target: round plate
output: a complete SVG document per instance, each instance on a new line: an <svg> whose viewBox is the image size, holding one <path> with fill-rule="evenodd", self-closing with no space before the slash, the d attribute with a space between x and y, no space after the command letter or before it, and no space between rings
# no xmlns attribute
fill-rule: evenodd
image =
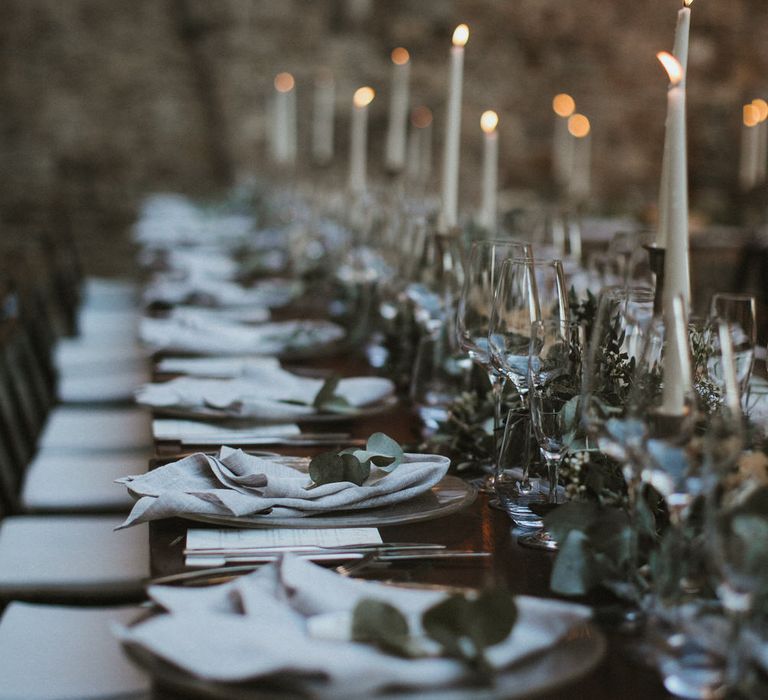
<svg viewBox="0 0 768 700"><path fill-rule="evenodd" d="M476 498L477 490L472 486L458 477L447 475L430 490L406 501L388 506L355 511L340 511L332 514L300 517L272 517L268 515L237 516L183 515L187 519L218 525L237 527L333 528L354 527L374 527L417 522L441 517L462 509L472 503Z"/></svg>
<svg viewBox="0 0 768 700"><path fill-rule="evenodd" d="M373 697L377 700L496 700L500 698L528 698L563 687L592 671L605 655L606 641L600 630L589 622L573 630L567 639L551 649L523 660L498 675L491 687L445 687L407 692L379 694ZM178 693L179 697L224 700L294 700L306 698L307 694L265 679L256 680L250 683L218 683L197 678L133 645L128 644L123 646L131 659L145 671L160 686ZM319 686L313 686L318 689L317 697L332 697L320 690Z"/></svg>
<svg viewBox="0 0 768 700"><path fill-rule="evenodd" d="M152 407L154 415L184 419L214 421L225 421L240 427L256 424L260 426L267 425L272 422L283 423L289 422L302 423L326 423L341 422L379 415L390 410L398 404L398 398L394 395L376 403L361 407L349 413L323 413L303 414L294 416L286 415L280 417L278 421L267 421L245 417L240 417L230 414L223 410L207 407L189 409L170 407Z"/></svg>

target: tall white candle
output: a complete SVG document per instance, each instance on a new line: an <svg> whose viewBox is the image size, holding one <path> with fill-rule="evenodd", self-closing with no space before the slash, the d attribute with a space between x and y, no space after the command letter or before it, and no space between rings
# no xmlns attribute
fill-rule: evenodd
<svg viewBox="0 0 768 700"><path fill-rule="evenodd" d="M469 30L467 24L459 24L453 33L451 53L446 125L444 148L442 194L442 206L440 224L441 230L447 230L456 226L458 222L458 198L462 96L463 78L464 48L469 36Z"/></svg>
<svg viewBox="0 0 768 700"><path fill-rule="evenodd" d="M552 105L555 115L555 125L554 129L552 161L553 165L553 176L556 184L562 188L567 188L567 184L571 174L574 142L568 130L568 119L574 114L576 107L574 99L566 93L560 93L554 97Z"/></svg>
<svg viewBox="0 0 768 700"><path fill-rule="evenodd" d="M688 251L688 197L684 71L679 61L669 53L663 52L656 55L669 75L670 83L668 92L666 132L669 143L668 212L668 223L664 275L663 314L668 328L672 329L674 299L680 298L686 311L690 304L690 289ZM669 346L668 359L665 364L663 399L665 412L678 415L684 411L685 397L690 388L681 367L676 364L683 350L674 346L680 339L671 331L668 337Z"/></svg>
<svg viewBox="0 0 768 700"><path fill-rule="evenodd" d="M570 200L575 203L582 203L588 198L591 191L591 125L589 119L583 114L573 114L568 120L568 132L574 141L573 146L573 161L567 189Z"/></svg>
<svg viewBox="0 0 768 700"><path fill-rule="evenodd" d="M374 90L368 86L359 88L354 94L352 106L351 123L350 150L349 187L353 192L361 192L366 189L367 147L368 107L376 95Z"/></svg>
<svg viewBox="0 0 768 700"><path fill-rule="evenodd" d="M756 107L759 113L758 136L757 151L756 178L757 184L761 184L765 183L768 175L768 103L763 99L759 98L752 101L752 105Z"/></svg>
<svg viewBox="0 0 768 700"><path fill-rule="evenodd" d="M669 189L669 148L668 139L665 135L662 165L658 210L657 246L664 248L667 242L669 223L669 205L668 201ZM683 0L683 7L678 11L673 50L673 54L679 62L683 71L682 83L684 88L688 61L691 13L690 6L694 0Z"/></svg>
<svg viewBox="0 0 768 700"><path fill-rule="evenodd" d="M334 127L335 83L333 75L330 71L326 70L319 73L315 79L314 88L312 141L312 154L314 162L318 165L327 165L332 161L334 150Z"/></svg>
<svg viewBox="0 0 768 700"><path fill-rule="evenodd" d="M274 162L282 166L289 166L294 165L297 153L296 132L296 115L295 82L293 76L289 73L279 73L274 80L275 93L273 98L272 155Z"/></svg>
<svg viewBox="0 0 768 700"><path fill-rule="evenodd" d="M410 181L425 185L431 177L432 145L432 125L433 117L430 109L422 105L414 109L411 114L407 164L406 173Z"/></svg>
<svg viewBox="0 0 768 700"><path fill-rule="evenodd" d="M497 127L499 119L496 112L489 110L482 114L480 124L484 139L482 175L482 201L479 220L481 226L492 233L496 231L497 223L498 177L498 134Z"/></svg>
<svg viewBox="0 0 768 700"><path fill-rule="evenodd" d="M739 180L741 189L746 192L751 190L757 185L759 141L759 130L760 126L759 111L752 103L743 106L743 115Z"/></svg>
<svg viewBox="0 0 768 700"><path fill-rule="evenodd" d="M410 73L410 57L406 48L398 47L391 52L392 67L391 90L389 110L389 121L386 144L385 164L387 169L396 173L400 172L405 165L406 147L406 136L408 116L409 89Z"/></svg>

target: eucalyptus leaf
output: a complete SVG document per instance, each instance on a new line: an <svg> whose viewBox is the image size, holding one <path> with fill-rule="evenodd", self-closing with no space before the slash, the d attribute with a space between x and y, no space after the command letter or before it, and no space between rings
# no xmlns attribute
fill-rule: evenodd
<svg viewBox="0 0 768 700"><path fill-rule="evenodd" d="M349 481L361 487L370 475L370 464L361 462L353 455L347 454L340 455L344 468L344 481Z"/></svg>
<svg viewBox="0 0 768 700"><path fill-rule="evenodd" d="M597 583L597 579L594 562L589 548L587 534L577 529L572 529L563 540L558 538L559 551L551 575L550 586L556 594L577 596L584 595Z"/></svg>
<svg viewBox="0 0 768 700"><path fill-rule="evenodd" d="M335 392L341 379L334 375L327 378L319 390L313 401L312 406L320 412L345 413L352 412L356 410L346 399Z"/></svg>
<svg viewBox="0 0 768 700"><path fill-rule="evenodd" d="M324 452L316 456L310 461L309 470L310 477L316 485L320 485L337 482L344 481L345 467L344 462L341 456L333 452Z"/></svg>
<svg viewBox="0 0 768 700"><path fill-rule="evenodd" d="M353 453L356 458L362 462L372 464L388 472L392 471L401 463L404 456L404 452L399 444L384 433L379 432L374 434L368 439L365 450L355 450Z"/></svg>
<svg viewBox="0 0 768 700"><path fill-rule="evenodd" d="M364 598L359 601L353 610L352 629L352 637L354 641L374 644L389 652L404 656L413 656L415 651L406 617L394 606L382 600Z"/></svg>

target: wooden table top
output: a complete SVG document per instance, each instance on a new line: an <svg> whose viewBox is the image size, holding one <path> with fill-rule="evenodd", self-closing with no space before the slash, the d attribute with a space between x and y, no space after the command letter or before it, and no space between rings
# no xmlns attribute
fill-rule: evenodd
<svg viewBox="0 0 768 700"><path fill-rule="evenodd" d="M408 581L468 587L481 587L486 584L504 582L512 593L546 597L552 596L548 583L553 558L552 554L522 547L517 544L508 515L490 506L488 495L480 494L474 504L459 512L429 521L379 528L384 541L412 541L442 543L451 547L491 552L488 559L391 565L374 576L389 580ZM632 657L632 638L603 625L609 641L608 654L596 669L580 680L560 690L539 696L547 700L583 698L594 700L644 700L668 697L655 671ZM184 571L182 548L188 523L179 519L150 522L151 569L154 576L167 575ZM366 438L374 431L382 431L401 442L413 442L418 432L418 420L407 406L398 406L386 414L340 425L336 424L324 430L349 430L354 438ZM323 360L324 365L346 375L365 373L361 362L337 359ZM325 449L300 449L288 447L274 450L286 454L310 455ZM600 598L587 602L604 603ZM163 699L174 697L163 693Z"/></svg>

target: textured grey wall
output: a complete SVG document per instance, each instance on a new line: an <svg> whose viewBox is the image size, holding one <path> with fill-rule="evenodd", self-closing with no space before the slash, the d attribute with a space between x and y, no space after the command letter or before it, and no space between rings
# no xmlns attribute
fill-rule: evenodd
<svg viewBox="0 0 768 700"><path fill-rule="evenodd" d="M442 120L447 55L451 30L460 20L470 23L471 35L466 56L463 187L466 198L474 200L481 143L477 120L484 109L495 108L501 115L502 162L501 183L505 186L541 187L548 182L552 120L549 104L554 92L569 91L593 121L595 193L609 208L641 210L656 197L665 104L664 78L654 56L658 50L671 49L678 0L370 0L371 13L361 20L350 14L351 0L4 0L0 5L0 213L8 228L69 222L85 240L123 231L142 192L163 187L205 192L241 174L264 168L265 107L275 72L288 69L297 75L302 150L307 148L311 79L319 66L330 66L338 75L338 132L343 150L351 91L365 81L380 90L372 111L371 163L380 160L386 116L389 50L404 44L413 56L413 100L434 108L438 139ZM768 2L764 0L696 0L693 7L689 84L691 178L693 206L703 215L727 220L734 213L741 102L768 91Z"/></svg>

